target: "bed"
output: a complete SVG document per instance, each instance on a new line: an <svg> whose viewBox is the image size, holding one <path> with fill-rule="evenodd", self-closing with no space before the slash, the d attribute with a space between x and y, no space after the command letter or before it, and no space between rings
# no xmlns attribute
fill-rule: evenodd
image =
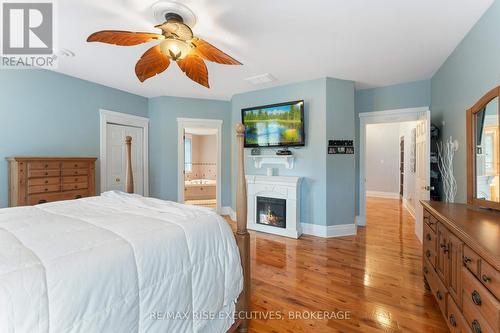
<svg viewBox="0 0 500 333"><path fill-rule="evenodd" d="M130 157L127 167L127 192L108 192L96 197L0 210L0 332L230 332L246 332L249 294L249 236L246 229L246 195L243 160L243 125L237 125L238 145L237 231L234 236L229 225L219 215L208 209L134 195ZM131 142L129 137L126 144L129 157Z"/></svg>

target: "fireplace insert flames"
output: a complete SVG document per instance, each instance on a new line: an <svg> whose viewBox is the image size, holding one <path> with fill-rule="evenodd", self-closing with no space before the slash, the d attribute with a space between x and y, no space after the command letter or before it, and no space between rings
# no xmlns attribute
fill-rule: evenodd
<svg viewBox="0 0 500 333"><path fill-rule="evenodd" d="M286 200L284 199L261 197L257 196L256 219L257 223L265 225L269 225L275 227L286 228Z"/></svg>

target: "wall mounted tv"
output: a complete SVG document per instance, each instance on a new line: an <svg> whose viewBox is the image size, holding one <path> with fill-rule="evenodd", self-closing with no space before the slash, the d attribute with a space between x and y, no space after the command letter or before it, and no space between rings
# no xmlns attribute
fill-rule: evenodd
<svg viewBox="0 0 500 333"><path fill-rule="evenodd" d="M304 100L290 102L242 109L242 121L245 126L245 134L244 147L284 147L305 146L304 117Z"/></svg>

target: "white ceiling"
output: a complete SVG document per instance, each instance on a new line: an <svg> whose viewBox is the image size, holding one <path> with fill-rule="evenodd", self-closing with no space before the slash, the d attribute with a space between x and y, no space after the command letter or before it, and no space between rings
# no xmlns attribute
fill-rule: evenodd
<svg viewBox="0 0 500 333"><path fill-rule="evenodd" d="M151 9L154 0L58 0L59 48L69 49L77 55L73 58L61 57L56 71L148 97L161 96L176 96L221 99L230 99L232 94L327 76L355 81L358 88L374 87L430 78L494 0L306 0L187 0L182 2L193 10L198 20L194 32L242 62L245 66L230 66L208 63L211 89L207 89L191 81L173 64L163 73L142 83L135 77L134 64L150 45L127 47L85 42L91 32L108 29L155 32L155 22ZM261 86L255 86L243 79L263 73L271 73L278 80Z"/></svg>

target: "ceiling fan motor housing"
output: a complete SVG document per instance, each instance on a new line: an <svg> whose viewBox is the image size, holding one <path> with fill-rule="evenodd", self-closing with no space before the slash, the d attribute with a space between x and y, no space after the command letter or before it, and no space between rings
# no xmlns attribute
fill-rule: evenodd
<svg viewBox="0 0 500 333"><path fill-rule="evenodd" d="M165 14L165 21L172 21L184 23L184 21L183 17L176 13L170 12Z"/></svg>

